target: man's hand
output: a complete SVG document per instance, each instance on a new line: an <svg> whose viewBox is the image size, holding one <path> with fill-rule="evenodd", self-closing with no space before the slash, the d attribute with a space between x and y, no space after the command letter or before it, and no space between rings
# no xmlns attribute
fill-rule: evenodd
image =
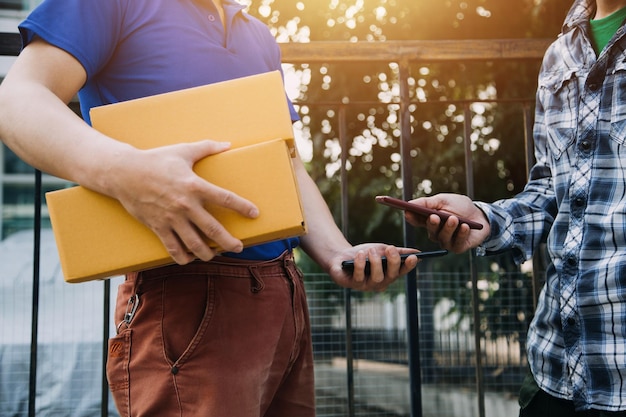
<svg viewBox="0 0 626 417"><path fill-rule="evenodd" d="M329 274L336 283L342 287L365 291L383 291L399 277L406 274L417 266L418 258L410 255L402 264L400 257L400 253L411 253L418 252L414 249L400 248L389 245L374 243L369 243L352 247L338 254L332 262ZM344 260L354 260L354 269L352 273L343 270L341 264ZM365 275L365 267L366 259L370 260L370 275ZM384 270L381 259L382 255L387 258L387 265Z"/></svg>
<svg viewBox="0 0 626 417"><path fill-rule="evenodd" d="M429 239L440 244L444 248L456 253L461 253L480 245L490 235L490 226L484 214L467 196L455 194L438 194L434 196L416 199L409 202L433 209L441 210L452 214L444 224L438 215L431 215L427 217L420 216L405 210L405 218L412 225L426 228ZM470 229L467 224L460 224L458 215L483 224L483 228L479 230Z"/></svg>
<svg viewBox="0 0 626 417"><path fill-rule="evenodd" d="M110 186L111 194L117 198L130 213L156 233L175 262L182 265L190 262L197 258L208 262L218 253L215 247L210 247L207 238L224 251L240 252L243 248L242 242L234 237L204 208L209 203L229 208L246 217L253 218L259 215L258 210L254 204L230 191L216 186L203 179L193 172L193 166L199 160L207 156L227 150L231 146L226 142L204 141L200 142L180 144L125 154L110 172L111 179Z"/></svg>

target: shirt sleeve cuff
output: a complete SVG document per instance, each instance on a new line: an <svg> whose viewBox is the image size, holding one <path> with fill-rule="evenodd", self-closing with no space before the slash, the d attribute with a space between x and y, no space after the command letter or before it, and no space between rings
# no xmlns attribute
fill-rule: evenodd
<svg viewBox="0 0 626 417"><path fill-rule="evenodd" d="M495 253L500 251L507 247L509 244L505 238L507 234L503 232L507 229L507 224L510 220L503 222L500 220L504 217L495 215L493 205L481 202L473 202L485 215L490 225L490 235L485 239L481 245L476 248L476 254L479 256L485 256L491 253Z"/></svg>

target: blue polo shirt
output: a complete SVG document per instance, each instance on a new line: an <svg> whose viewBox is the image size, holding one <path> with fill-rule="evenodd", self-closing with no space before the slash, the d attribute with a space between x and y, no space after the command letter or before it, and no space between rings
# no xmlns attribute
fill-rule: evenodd
<svg viewBox="0 0 626 417"><path fill-rule="evenodd" d="M242 6L233 0L223 0L226 28L222 24L218 13L211 2L202 6L191 0L45 0L18 26L25 46L36 35L73 55L86 68L87 82L79 92L81 112L89 124L89 109L93 107L227 80L281 69L280 49L265 24L245 13ZM298 238L293 238L247 248L241 253L229 255L247 259L265 260L273 258L298 245ZM298 116L290 102L291 120L297 120Z"/></svg>

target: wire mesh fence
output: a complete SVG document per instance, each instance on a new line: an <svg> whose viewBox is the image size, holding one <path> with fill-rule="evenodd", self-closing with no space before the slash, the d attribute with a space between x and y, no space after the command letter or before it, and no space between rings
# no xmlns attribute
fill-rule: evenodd
<svg viewBox="0 0 626 417"><path fill-rule="evenodd" d="M397 281L389 294L351 294L351 352L346 350L346 330L345 291L339 289L329 292L322 283L327 276L307 275L309 301L312 315L318 394L319 416L344 416L352 414L358 416L409 416L409 372L407 364L406 317L405 295L401 291L403 282ZM441 416L476 415L476 349L474 327L469 309L469 272L421 273L418 278L420 313L420 382L422 394L423 415ZM498 272L490 285L483 280L482 310L497 313L497 317L488 316L480 326L480 351L487 401L487 415L495 417L505 410L515 413L517 392L526 371L526 360L524 350L526 316L532 309L532 297L523 295L529 291L530 280L526 274L518 272ZM354 407L349 407L349 383L353 383ZM352 380L347 379L351 360Z"/></svg>
<svg viewBox="0 0 626 417"><path fill-rule="evenodd" d="M318 417L356 416L373 417L410 416L406 305L403 279L398 280L384 293L364 293L347 291L331 284L328 275L305 274L314 345ZM37 416L101 416L103 307L104 286L101 282L67 286L60 275L52 235L46 230L42 235L42 298L38 311L39 319L37 378ZM451 417L476 415L476 349L473 323L468 310L468 273L462 272L421 272L418 276L421 387L423 416ZM532 310L532 298L522 296L528 289L528 275L518 272L489 271L481 275L481 299L484 322L480 323L481 354L487 402L487 417L499 417L506 410L516 410L515 398L526 369L523 329L527 320L522 314ZM2 241L3 264L13 266L2 271L0 347L0 416L27 416L32 285L30 281L32 239L27 234L19 233ZM107 414L114 417L117 413L111 403ZM120 278L115 278L112 283L113 293ZM347 302L350 306L350 316L346 310Z"/></svg>

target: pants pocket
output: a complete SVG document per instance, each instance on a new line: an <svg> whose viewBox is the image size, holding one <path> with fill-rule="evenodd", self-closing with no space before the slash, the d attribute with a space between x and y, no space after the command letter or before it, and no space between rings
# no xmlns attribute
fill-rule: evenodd
<svg viewBox="0 0 626 417"><path fill-rule="evenodd" d="M173 279L167 279L164 283L164 289L162 295L163 314L162 323L162 337L166 356L171 362L180 365L192 354L196 346L204 336L209 323L212 317L214 302L213 280L204 275ZM180 284L184 278L184 285Z"/></svg>
<svg viewBox="0 0 626 417"><path fill-rule="evenodd" d="M132 329L127 329L109 340L108 345L108 358L106 368L107 378L111 392L117 408L120 413L121 417L125 417L130 416L130 402L129 371L130 357L131 339Z"/></svg>

